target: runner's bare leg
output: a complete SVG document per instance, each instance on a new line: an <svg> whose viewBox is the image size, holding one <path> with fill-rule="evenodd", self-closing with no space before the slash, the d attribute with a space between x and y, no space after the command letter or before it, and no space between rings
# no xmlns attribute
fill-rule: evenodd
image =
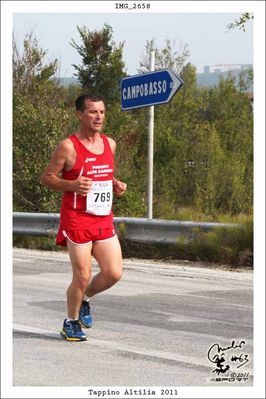
<svg viewBox="0 0 266 399"><path fill-rule="evenodd" d="M122 275L122 269L123 265L122 254L120 245L117 235L111 239L103 241L94 242L92 251L93 255L98 263L100 268L100 272L94 276L86 290L86 294L89 298L109 288L119 281Z"/></svg>
<svg viewBox="0 0 266 399"><path fill-rule="evenodd" d="M79 315L79 311L80 307L85 291L88 286L90 280L91 274L91 260L92 242L85 245L78 245L74 244L67 240L68 249L73 271L73 276L72 281L67 290L67 297L68 317L75 319L77 319Z"/></svg>

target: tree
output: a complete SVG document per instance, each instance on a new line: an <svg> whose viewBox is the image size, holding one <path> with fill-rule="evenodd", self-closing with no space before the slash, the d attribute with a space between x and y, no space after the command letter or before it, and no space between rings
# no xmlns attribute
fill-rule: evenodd
<svg viewBox="0 0 266 399"><path fill-rule="evenodd" d="M83 91L87 91L95 95L95 93L104 95L107 106L119 101L120 97L120 80L125 76L124 67L124 63L122 59L122 54L124 43L119 43L118 47L112 39L113 30L108 24L104 24L103 30L97 31L91 31L85 27L77 27L79 33L82 41L81 45L77 44L72 38L71 44L78 52L82 59L82 65L73 65L77 72L75 75L77 76Z"/></svg>
<svg viewBox="0 0 266 399"><path fill-rule="evenodd" d="M13 86L14 90L23 93L34 91L36 85L40 85L43 83L50 84L49 79L56 74L58 66L58 61L57 59L48 64L44 64L43 61L47 53L48 52L38 47L38 42L31 32L25 36L23 43L23 53L20 55L14 35L13 37L13 55L12 59L13 63Z"/></svg>
<svg viewBox="0 0 266 399"><path fill-rule="evenodd" d="M44 59L46 52L39 47L37 40L31 33L25 37L22 55L19 55L15 41L13 45L14 50L13 57L13 74L14 80L13 103L13 178L14 210L28 212L58 212L60 205L60 193L55 193L41 186L39 181L42 173L59 141L71 130L75 122L65 105L60 86L54 79L57 69L57 61L47 64Z"/></svg>
<svg viewBox="0 0 266 399"><path fill-rule="evenodd" d="M238 19L237 19L233 22L227 25L227 27L230 31L231 30L237 27L244 32L245 32L246 28L246 23L255 17L250 13L242 13Z"/></svg>
<svg viewBox="0 0 266 399"><path fill-rule="evenodd" d="M208 118L212 125L219 134L221 147L225 155L223 183L220 188L221 193L220 208L231 213L236 214L241 212L246 213L252 213L253 181L253 111L241 78L238 87L235 81L235 76L229 75L227 79L220 78L219 84L209 91L208 110Z"/></svg>
<svg viewBox="0 0 266 399"><path fill-rule="evenodd" d="M186 44L184 44L180 41L178 44L177 38L172 41L171 42L168 38L165 42L165 46L160 50L155 44L155 40L146 41L146 47L145 52L140 62L140 67L139 72L142 73L148 72L150 70L149 63L150 52L153 51L155 52L155 70L163 69L167 68L171 69L175 73L179 73L181 69L184 65L190 53Z"/></svg>
<svg viewBox="0 0 266 399"><path fill-rule="evenodd" d="M156 165L154 169L156 171L154 176L156 199L155 214L160 217L165 208L166 198L168 203L167 208L169 213L172 208L172 215L177 214L179 208L184 207L195 206L196 186L199 173L205 173L204 168L206 157L206 147L201 146L202 141L206 140L205 129L202 129L202 135L199 134L201 127L205 123L199 110L204 108L206 99L203 94L203 90L197 87L196 78L196 69L191 63L183 66L180 72L180 76L184 82L184 86L182 88L169 104L157 107L155 115L155 150L154 159Z"/></svg>

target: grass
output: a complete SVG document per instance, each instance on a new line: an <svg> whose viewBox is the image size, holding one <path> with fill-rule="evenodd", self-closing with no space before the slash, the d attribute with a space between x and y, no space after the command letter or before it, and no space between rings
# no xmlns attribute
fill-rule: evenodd
<svg viewBox="0 0 266 399"><path fill-rule="evenodd" d="M14 235L13 238L13 246L17 248L36 249L38 249L50 251L62 251L62 248L56 245L55 242L55 238L53 237L35 237L20 235Z"/></svg>
<svg viewBox="0 0 266 399"><path fill-rule="evenodd" d="M211 214L206 214L201 212L194 208L186 207L180 207L177 211L173 220L185 221L206 222L232 223L241 224L249 223L252 219L252 215L240 214L234 215L221 213Z"/></svg>

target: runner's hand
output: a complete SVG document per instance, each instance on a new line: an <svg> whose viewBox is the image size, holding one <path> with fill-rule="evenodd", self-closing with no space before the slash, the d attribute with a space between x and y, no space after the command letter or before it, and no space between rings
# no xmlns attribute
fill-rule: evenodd
<svg viewBox="0 0 266 399"><path fill-rule="evenodd" d="M80 177L74 181L74 190L72 190L78 194L78 195L85 196L87 195L91 187L92 183L92 179L82 176Z"/></svg>
<svg viewBox="0 0 266 399"><path fill-rule="evenodd" d="M114 194L119 197L123 195L126 191L127 187L127 184L120 181L116 179L115 179L113 183L113 186Z"/></svg>

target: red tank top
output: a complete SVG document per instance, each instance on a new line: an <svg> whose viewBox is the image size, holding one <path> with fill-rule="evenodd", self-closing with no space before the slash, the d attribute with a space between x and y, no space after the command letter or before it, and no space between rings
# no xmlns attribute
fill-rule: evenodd
<svg viewBox="0 0 266 399"><path fill-rule="evenodd" d="M95 154L89 151L74 134L69 137L73 144L77 155L76 161L71 170L62 172L62 177L67 180L74 180L81 176L90 177L93 182L92 188L86 197L82 196L70 191L63 193L62 204L60 214L60 227L64 230L80 230L92 228L107 228L112 227L113 221L113 216L111 207L112 201L112 185L114 173L114 157L107 138L105 135L101 134L104 146L104 150L102 154Z"/></svg>

